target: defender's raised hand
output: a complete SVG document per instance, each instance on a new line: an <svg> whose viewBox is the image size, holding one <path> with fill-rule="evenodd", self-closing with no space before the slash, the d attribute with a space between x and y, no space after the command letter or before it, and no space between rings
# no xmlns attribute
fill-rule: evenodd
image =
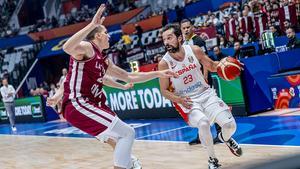
<svg viewBox="0 0 300 169"><path fill-rule="evenodd" d="M101 5L98 9L91 22L92 25L96 27L102 25L103 21L104 23L105 18L106 17L102 16L103 12L104 12L106 7L104 6L106 5L102 4Z"/></svg>

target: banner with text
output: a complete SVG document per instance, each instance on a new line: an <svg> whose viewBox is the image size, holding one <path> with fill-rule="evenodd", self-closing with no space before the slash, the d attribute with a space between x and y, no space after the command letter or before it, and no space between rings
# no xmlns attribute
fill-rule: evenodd
<svg viewBox="0 0 300 169"><path fill-rule="evenodd" d="M159 87L158 78L144 83L135 84L134 88L125 91L113 88L107 87L103 87L107 97L107 103L112 110L116 112L121 119L150 118L162 118L179 117L178 113L175 110L170 100L168 100L164 97L161 94Z"/></svg>
<svg viewBox="0 0 300 169"><path fill-rule="evenodd" d="M20 123L18 122L24 123L37 122L41 122L45 121L43 104L42 103L40 96L34 96L36 97L31 97L19 99L16 99L15 104L15 109L16 123ZM8 115L7 114L3 103L1 101L0 104L0 123L9 123Z"/></svg>

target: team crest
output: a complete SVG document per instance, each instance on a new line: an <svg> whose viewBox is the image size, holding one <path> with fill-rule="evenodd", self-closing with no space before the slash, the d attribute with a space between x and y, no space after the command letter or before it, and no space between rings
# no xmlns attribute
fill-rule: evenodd
<svg viewBox="0 0 300 169"><path fill-rule="evenodd" d="M220 107L224 107L225 106L223 102L219 102L219 105Z"/></svg>
<svg viewBox="0 0 300 169"><path fill-rule="evenodd" d="M191 56L189 56L188 59L190 63L193 63L194 62L194 58Z"/></svg>

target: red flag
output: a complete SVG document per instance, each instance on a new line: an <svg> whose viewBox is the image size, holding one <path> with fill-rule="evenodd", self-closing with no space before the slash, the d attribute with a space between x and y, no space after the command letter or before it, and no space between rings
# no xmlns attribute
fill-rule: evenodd
<svg viewBox="0 0 300 169"><path fill-rule="evenodd" d="M295 4L287 6L286 6L279 8L279 17L281 29L285 31L284 25L284 21L287 19L289 19L292 25L297 25L297 19L296 8Z"/></svg>

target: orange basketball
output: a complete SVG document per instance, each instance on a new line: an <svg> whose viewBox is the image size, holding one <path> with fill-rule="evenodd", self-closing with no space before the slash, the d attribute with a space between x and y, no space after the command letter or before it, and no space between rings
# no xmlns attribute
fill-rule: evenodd
<svg viewBox="0 0 300 169"><path fill-rule="evenodd" d="M217 72L219 76L223 79L228 81L233 80L239 76L241 72L242 66L240 62L236 59L231 57L226 57L221 60L219 65L217 67Z"/></svg>

